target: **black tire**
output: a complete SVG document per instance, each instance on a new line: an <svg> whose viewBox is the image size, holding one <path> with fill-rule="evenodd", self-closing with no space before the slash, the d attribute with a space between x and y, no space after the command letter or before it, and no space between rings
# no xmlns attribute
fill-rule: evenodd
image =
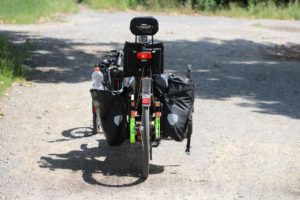
<svg viewBox="0 0 300 200"><path fill-rule="evenodd" d="M143 152L142 169L142 178L147 179L149 175L149 166L150 148L150 128L149 107L143 107L142 114L142 125L143 129L142 134L142 148Z"/></svg>

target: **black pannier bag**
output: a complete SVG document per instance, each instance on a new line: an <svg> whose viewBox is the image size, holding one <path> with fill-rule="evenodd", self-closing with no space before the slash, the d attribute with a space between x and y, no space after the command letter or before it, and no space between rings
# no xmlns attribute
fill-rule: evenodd
<svg viewBox="0 0 300 200"><path fill-rule="evenodd" d="M195 88L194 83L192 80L185 77L173 76L169 76L168 80L168 84L165 95L163 97L163 112L162 116L163 134L166 138L169 136L176 141L183 141L187 137L188 127L189 123L191 123L191 116L192 114L195 95Z"/></svg>
<svg viewBox="0 0 300 200"><path fill-rule="evenodd" d="M107 90L97 90L91 89L91 93L93 100L94 105L97 109L97 116L100 116L101 125L105 136L109 145L113 146L117 146L122 144L127 138L127 134L126 111L126 106L127 98L123 92L117 91L119 92Z"/></svg>
<svg viewBox="0 0 300 200"><path fill-rule="evenodd" d="M172 74L163 73L165 74L157 74L153 75L153 91L155 96L159 98L160 101L162 101L165 99L163 98L167 90L168 86L168 80L171 75Z"/></svg>

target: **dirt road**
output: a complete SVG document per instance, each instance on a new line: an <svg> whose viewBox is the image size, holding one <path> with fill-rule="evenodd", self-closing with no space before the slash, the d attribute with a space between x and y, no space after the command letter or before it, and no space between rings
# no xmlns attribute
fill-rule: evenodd
<svg viewBox="0 0 300 200"><path fill-rule="evenodd" d="M151 163L150 176L144 183L138 177L140 157L138 145L132 146L126 143L120 147L112 148L107 145L102 134L91 136L91 100L89 92L91 85L91 67L106 50L121 48L125 40L130 41L134 39L129 30L130 19L142 13L110 13L82 10L78 15L64 17L60 22L32 25L0 25L0 33L8 35L18 41L31 40L33 50L33 59L29 61L31 86L17 84L11 88L1 102L5 115L0 121L0 199L144 199L253 199L258 200L273 199L291 200L300 198L300 61L297 47L300 43L300 21L273 21L232 19L217 17L171 16L157 15L161 28L156 38L165 42L165 65L168 72L182 73L188 63L194 66L194 76L197 86L197 98L195 103L193 147L191 156L184 155L184 144L171 141L163 141L161 146L154 150L154 159ZM290 51L290 45L296 50Z"/></svg>

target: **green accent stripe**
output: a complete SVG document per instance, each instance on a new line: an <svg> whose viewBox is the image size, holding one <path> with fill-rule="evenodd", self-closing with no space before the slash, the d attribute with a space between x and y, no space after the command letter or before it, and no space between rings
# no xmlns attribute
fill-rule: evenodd
<svg viewBox="0 0 300 200"><path fill-rule="evenodd" d="M155 120L155 130L156 138L159 139L160 137L160 117L156 117Z"/></svg>
<svg viewBox="0 0 300 200"><path fill-rule="evenodd" d="M135 119L136 118L132 117L130 119L130 143L135 143L136 139L135 141L135 134L136 136L135 131L136 133L135 128Z"/></svg>

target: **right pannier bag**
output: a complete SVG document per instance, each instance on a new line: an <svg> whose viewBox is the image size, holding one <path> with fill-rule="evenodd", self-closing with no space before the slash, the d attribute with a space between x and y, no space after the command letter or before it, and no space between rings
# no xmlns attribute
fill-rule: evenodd
<svg viewBox="0 0 300 200"><path fill-rule="evenodd" d="M163 132L164 136L169 136L176 141L183 141L187 136L188 128L191 121L191 114L192 114L195 95L195 87L194 82L190 79L186 77L177 76L171 75L168 79L168 84L166 92L163 98L163 128Z"/></svg>

